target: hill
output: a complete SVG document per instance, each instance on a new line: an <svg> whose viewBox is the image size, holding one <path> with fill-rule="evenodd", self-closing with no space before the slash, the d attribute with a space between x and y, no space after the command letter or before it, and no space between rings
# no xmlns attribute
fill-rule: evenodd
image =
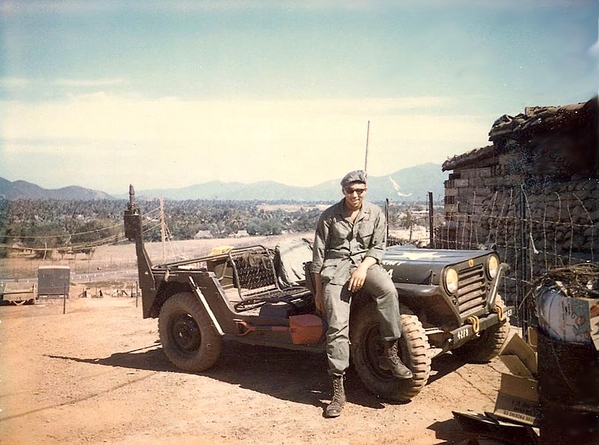
<svg viewBox="0 0 599 445"><path fill-rule="evenodd" d="M311 187L295 187L271 181L264 181L247 184L235 182L231 183L216 181L193 185L185 188L171 189L136 190L136 195L141 198L151 199L161 197L174 200L197 199L285 201L314 202L335 200L342 197L338 179L324 182ZM447 178L441 169L441 164L428 163L400 170L390 175L377 177L373 176L369 177L368 199L372 201L383 201L388 198L394 201L410 202L426 200L428 192L432 191L436 200L444 194L444 182ZM119 197L126 198L125 194Z"/></svg>
<svg viewBox="0 0 599 445"><path fill-rule="evenodd" d="M274 201L317 202L323 201L327 202L334 201L342 197L338 178L324 182L311 187L301 187L291 186L271 181L263 181L247 184L236 182L227 182L215 181L173 189L136 190L137 197L141 199L152 199L160 197L172 200L194 200L201 199L243 201L245 200ZM382 202L386 199L403 202L426 201L428 192L432 191L436 201L443 196L446 177L439 164L429 163L399 170L392 174L378 177L373 176L369 177L369 185L368 200ZM26 199L37 200L42 199L77 200L128 199L128 193L112 196L104 192L76 186L71 186L58 189L45 189L34 184L20 180L12 182L0 177L0 197L7 199Z"/></svg>
<svg viewBox="0 0 599 445"><path fill-rule="evenodd" d="M0 197L8 200L21 199L39 200L44 199L71 200L93 200L116 199L104 192L76 186L70 186L57 189L45 189L35 184L20 180L12 182L0 177Z"/></svg>

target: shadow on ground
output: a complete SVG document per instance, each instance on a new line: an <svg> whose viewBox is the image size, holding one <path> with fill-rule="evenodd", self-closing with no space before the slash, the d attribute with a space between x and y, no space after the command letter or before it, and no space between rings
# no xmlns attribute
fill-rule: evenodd
<svg viewBox="0 0 599 445"><path fill-rule="evenodd" d="M330 398L330 381L326 372L327 367L326 354L322 354L243 344L233 341L225 341L220 358L214 367L202 373L202 375L224 382L269 395L284 400L324 407ZM124 352L115 353L105 358L83 358L49 355L50 358L116 367L146 370L150 371L187 373L175 367L165 356L158 342L146 347ZM374 409L382 409L387 404L397 403L380 399L368 391L362 384L354 370L350 368L347 375L345 384L348 402ZM451 355L437 357L433 362L433 368L429 382L437 380L459 368L464 364Z"/></svg>
<svg viewBox="0 0 599 445"><path fill-rule="evenodd" d="M432 362L431 373L427 384L430 384L454 372L466 364L464 361L449 353L434 358Z"/></svg>

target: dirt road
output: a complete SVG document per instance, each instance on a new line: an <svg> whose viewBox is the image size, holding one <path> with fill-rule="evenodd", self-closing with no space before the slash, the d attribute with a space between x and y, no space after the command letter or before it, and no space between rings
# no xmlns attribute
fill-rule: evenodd
<svg viewBox="0 0 599 445"><path fill-rule="evenodd" d="M223 354L215 367L202 375L180 372L167 361L159 345L156 320L141 318L141 307L135 307L135 298L104 298L68 299L64 315L61 300L44 302L31 306L1 306L0 314L0 444L11 444L206 444L431 444L454 443L467 437L453 417L451 410L483 412L493 407L504 365L497 360L488 365L465 365L449 354L434 360L430 382L416 399L406 404L392 404L379 400L364 389L354 374L347 377L348 405L339 419L324 419L321 412L329 399L329 381L325 372L325 356L225 342Z"/></svg>

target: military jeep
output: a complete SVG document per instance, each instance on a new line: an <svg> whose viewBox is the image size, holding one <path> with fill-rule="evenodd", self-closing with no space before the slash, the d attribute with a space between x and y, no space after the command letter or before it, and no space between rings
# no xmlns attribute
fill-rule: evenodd
<svg viewBox="0 0 599 445"><path fill-rule="evenodd" d="M218 360L225 340L258 345L321 353L325 351L326 324L315 308L310 274L303 272L311 258L311 244L304 240L278 245L274 250L260 245L217 249L202 257L153 265L144 246L141 208L134 200L134 189L130 187L130 201L124 213L125 236L135 242L144 318L158 318L159 335L164 353L176 367L189 372L202 372L212 367ZM398 351L401 359L413 372L412 380L400 380L378 366L383 346L373 299L358 292L352 300L350 331L352 365L368 390L380 397L395 401L408 401L417 395L426 384L431 370L431 359L449 351L468 362L484 363L498 355L507 338L512 308L505 305L498 293L499 281L507 266L501 263L496 252L487 250L434 250L395 246L388 248L382 262L394 282L399 294L402 328Z"/></svg>

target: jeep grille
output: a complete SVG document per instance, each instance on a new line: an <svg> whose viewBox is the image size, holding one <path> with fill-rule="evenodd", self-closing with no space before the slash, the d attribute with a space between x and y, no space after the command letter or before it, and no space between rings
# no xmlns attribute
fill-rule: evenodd
<svg viewBox="0 0 599 445"><path fill-rule="evenodd" d="M458 272L459 281L458 296L458 305L460 314L464 319L471 315L475 315L482 309L484 309L486 302L486 284L484 266L480 264L473 267L462 270Z"/></svg>

